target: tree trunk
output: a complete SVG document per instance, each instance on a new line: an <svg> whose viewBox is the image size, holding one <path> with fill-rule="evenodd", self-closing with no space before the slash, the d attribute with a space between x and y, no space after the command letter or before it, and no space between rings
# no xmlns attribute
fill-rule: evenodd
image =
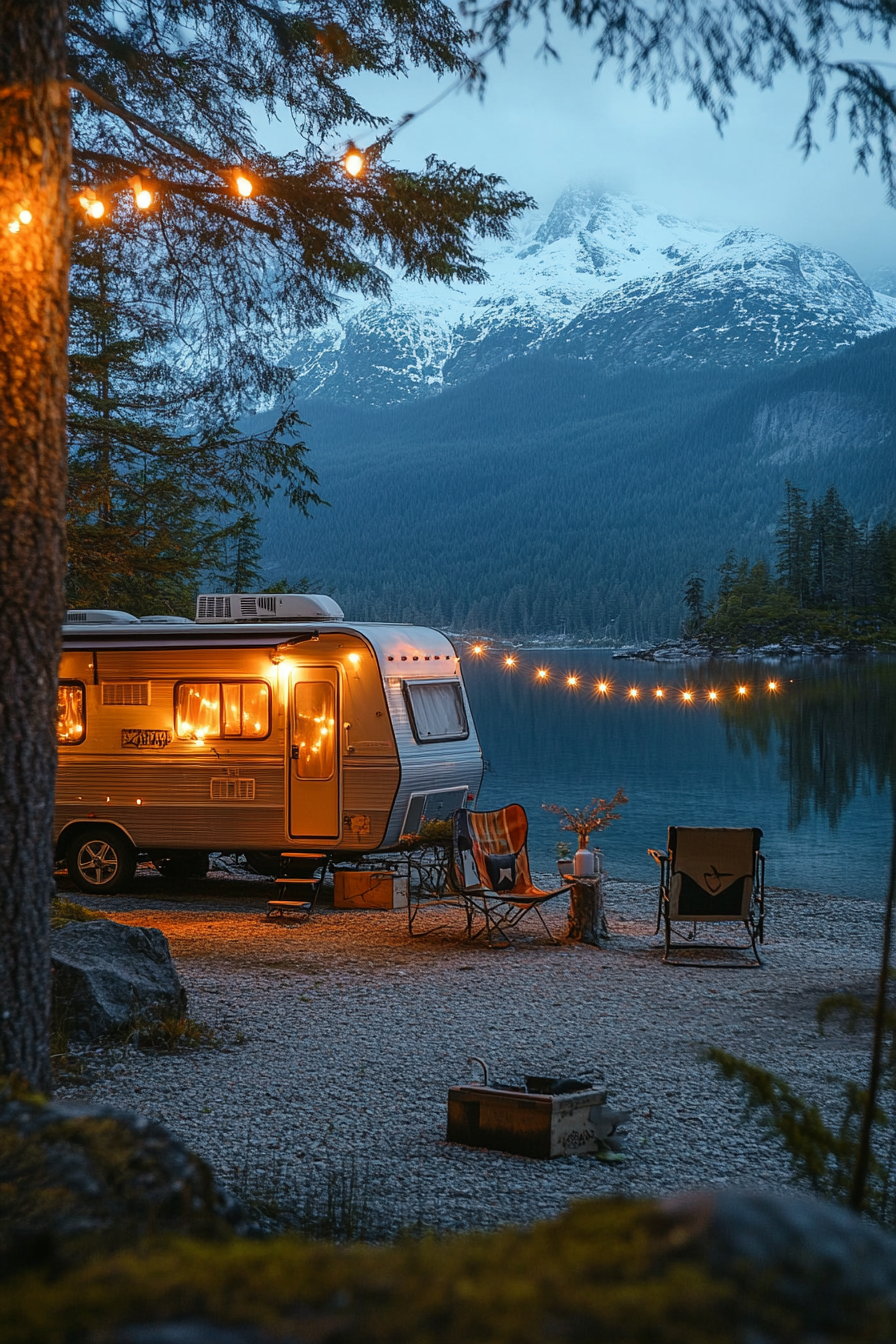
<svg viewBox="0 0 896 1344"><path fill-rule="evenodd" d="M41 1091L49 1089L49 903L53 886L51 833L56 762L55 715L63 594L66 454L65 425L68 261L69 257L69 99L65 76L66 0L2 0L0 7L0 505L0 1073L16 1071Z"/></svg>
<svg viewBox="0 0 896 1344"><path fill-rule="evenodd" d="M590 878L570 878L571 887L567 929L567 939L600 947L600 938L609 936L603 905L603 892L602 877L600 875Z"/></svg>

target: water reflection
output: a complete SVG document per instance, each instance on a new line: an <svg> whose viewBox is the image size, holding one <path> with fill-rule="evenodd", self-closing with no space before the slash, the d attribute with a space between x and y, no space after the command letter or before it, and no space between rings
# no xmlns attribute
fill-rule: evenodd
<svg viewBox="0 0 896 1344"><path fill-rule="evenodd" d="M727 705L724 710L728 742L748 756L753 750L765 755L776 754L779 777L787 786L789 828L798 829L812 812L821 812L835 829L856 793L881 792L892 785L896 771L896 665L840 663L836 668L814 668L811 674L797 678L782 678L781 695L752 698L748 703Z"/></svg>
<svg viewBox="0 0 896 1344"><path fill-rule="evenodd" d="M491 766L480 796L480 807L521 801L530 816L530 848L536 867L551 868L560 836L555 819L541 810L546 801L575 807L623 786L631 804L601 842L612 874L651 881L655 871L646 848L664 844L668 825L759 825L763 830L771 884L870 897L884 896L889 858L896 703L896 665L891 661L679 666L613 661L605 651L554 652L520 655L516 669L464 658L464 670L483 748ZM777 697L759 689L772 677L783 684ZM551 668L548 684L535 680L538 666ZM739 700L734 690L739 681L751 691ZM604 679L612 692L603 696L595 687ZM712 687L720 693L714 705L706 697ZM577 687L567 685L568 676L579 676ZM681 700L690 689L692 703Z"/></svg>

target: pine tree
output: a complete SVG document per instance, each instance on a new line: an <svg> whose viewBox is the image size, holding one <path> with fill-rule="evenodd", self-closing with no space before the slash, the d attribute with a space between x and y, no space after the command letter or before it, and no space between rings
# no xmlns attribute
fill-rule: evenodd
<svg viewBox="0 0 896 1344"><path fill-rule="evenodd" d="M801 608L805 605L809 595L810 555L809 512L806 503L805 491L798 488L789 480L785 480L785 500L776 531L776 538L778 546L777 573L786 590L794 597Z"/></svg>
<svg viewBox="0 0 896 1344"><path fill-rule="evenodd" d="M706 614L706 610L704 597L705 585L703 578L697 575L691 575L686 582L683 598L683 603L688 614L682 628L682 633L687 636L692 637L700 633L703 627Z"/></svg>

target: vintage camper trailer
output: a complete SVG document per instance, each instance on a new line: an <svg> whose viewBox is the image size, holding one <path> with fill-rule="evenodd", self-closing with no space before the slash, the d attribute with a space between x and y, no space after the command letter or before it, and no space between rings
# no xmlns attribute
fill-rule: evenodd
<svg viewBox="0 0 896 1344"><path fill-rule="evenodd" d="M205 872L209 850L245 854L261 871L273 870L282 852L347 858L387 848L426 818L447 817L480 788L483 762L457 654L447 636L424 627L349 623L331 598L302 594L221 594L199 596L195 621L103 611L69 611L64 629L57 732L59 747L55 824L57 858L83 891L112 893L129 881L141 853L170 873Z"/></svg>

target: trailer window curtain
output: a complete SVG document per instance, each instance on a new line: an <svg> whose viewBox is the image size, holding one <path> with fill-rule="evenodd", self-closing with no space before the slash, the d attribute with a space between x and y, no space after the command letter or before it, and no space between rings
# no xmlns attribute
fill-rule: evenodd
<svg viewBox="0 0 896 1344"><path fill-rule="evenodd" d="M412 726L416 740L421 743L464 739L470 734L459 683L451 681L415 682L409 680L404 683L405 694Z"/></svg>
<svg viewBox="0 0 896 1344"><path fill-rule="evenodd" d="M335 768L336 745L337 735L335 729L335 689L331 684L322 682L302 682L296 684L294 694L295 718L293 748L299 778L321 780L332 778Z"/></svg>
<svg viewBox="0 0 896 1344"><path fill-rule="evenodd" d="M59 684L57 698L57 742L61 744L78 744L84 740L86 733L84 694L84 686L80 683L64 682Z"/></svg>
<svg viewBox="0 0 896 1344"><path fill-rule="evenodd" d="M270 730L270 691L266 682L187 683L179 683L175 692L175 724L177 737L202 741L210 739L230 738L255 739L267 737Z"/></svg>

